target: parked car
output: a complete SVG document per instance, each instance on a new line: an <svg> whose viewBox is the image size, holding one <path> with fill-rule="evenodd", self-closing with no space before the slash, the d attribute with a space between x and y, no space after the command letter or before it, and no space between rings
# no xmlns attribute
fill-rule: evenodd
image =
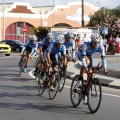
<svg viewBox="0 0 120 120"><path fill-rule="evenodd" d="M10 45L12 51L21 52L21 51L24 46L24 45L21 41L17 40L2 40L1 42L5 43L6 44Z"/></svg>
<svg viewBox="0 0 120 120"><path fill-rule="evenodd" d="M0 42L0 55L1 53L7 55L5 56L10 56L11 53L11 49L10 45L8 45L4 43Z"/></svg>

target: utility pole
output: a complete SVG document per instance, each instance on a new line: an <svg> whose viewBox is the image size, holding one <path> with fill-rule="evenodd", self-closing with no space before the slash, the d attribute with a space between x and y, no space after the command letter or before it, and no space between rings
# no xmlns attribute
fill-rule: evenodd
<svg viewBox="0 0 120 120"><path fill-rule="evenodd" d="M82 0L82 27L84 27L84 0Z"/></svg>
<svg viewBox="0 0 120 120"><path fill-rule="evenodd" d="M54 5L54 0L53 1L53 28L54 26L54 9L55 3Z"/></svg>

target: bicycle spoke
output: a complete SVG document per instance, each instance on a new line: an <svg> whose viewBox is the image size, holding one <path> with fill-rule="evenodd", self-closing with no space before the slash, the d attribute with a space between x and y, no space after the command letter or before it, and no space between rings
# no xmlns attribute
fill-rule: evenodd
<svg viewBox="0 0 120 120"><path fill-rule="evenodd" d="M63 90L66 80L66 71L61 71L60 76L60 81L59 92Z"/></svg>
<svg viewBox="0 0 120 120"><path fill-rule="evenodd" d="M82 95L81 91L76 89L77 88L76 84L77 84L76 80L74 79L71 84L70 94L71 102L74 107L77 107L80 103L82 99Z"/></svg>
<svg viewBox="0 0 120 120"><path fill-rule="evenodd" d="M101 85L98 79L95 78L95 79L91 81L90 86L88 97L88 107L91 113L93 113L97 112L98 108L99 109L101 101L102 94Z"/></svg>
<svg viewBox="0 0 120 120"><path fill-rule="evenodd" d="M59 75L57 74L55 78L56 78L54 81L50 81L49 90L49 99L54 99L58 91L59 87ZM53 87L52 89L50 88Z"/></svg>

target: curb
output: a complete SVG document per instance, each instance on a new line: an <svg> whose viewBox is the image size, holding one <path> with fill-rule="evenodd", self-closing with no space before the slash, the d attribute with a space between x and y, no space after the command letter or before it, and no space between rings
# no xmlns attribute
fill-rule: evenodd
<svg viewBox="0 0 120 120"><path fill-rule="evenodd" d="M105 79L98 78L100 82L103 87L107 87L116 89L120 89L120 81L118 81L117 82L119 82L119 86L115 85L117 84L113 84L113 83L117 81L111 80L109 80L109 81ZM72 80L73 80L74 77L73 78L73 74L75 77L76 74L74 74L73 73L72 77L67 75L66 78Z"/></svg>

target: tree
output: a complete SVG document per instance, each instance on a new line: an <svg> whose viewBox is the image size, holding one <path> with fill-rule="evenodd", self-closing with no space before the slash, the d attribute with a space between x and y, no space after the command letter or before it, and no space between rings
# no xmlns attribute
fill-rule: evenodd
<svg viewBox="0 0 120 120"><path fill-rule="evenodd" d="M115 37L115 35L120 33L120 9L110 9L112 10L105 8L101 8L101 9L97 11L94 15L90 16L90 21L88 25L89 26L95 26L99 28L100 33L103 31L101 31L103 26L108 27L109 33L109 34L113 34Z"/></svg>
<svg viewBox="0 0 120 120"><path fill-rule="evenodd" d="M48 30L44 27L39 26L39 27L36 28L34 32L35 32L35 34L38 38L38 40L42 39L47 36Z"/></svg>

